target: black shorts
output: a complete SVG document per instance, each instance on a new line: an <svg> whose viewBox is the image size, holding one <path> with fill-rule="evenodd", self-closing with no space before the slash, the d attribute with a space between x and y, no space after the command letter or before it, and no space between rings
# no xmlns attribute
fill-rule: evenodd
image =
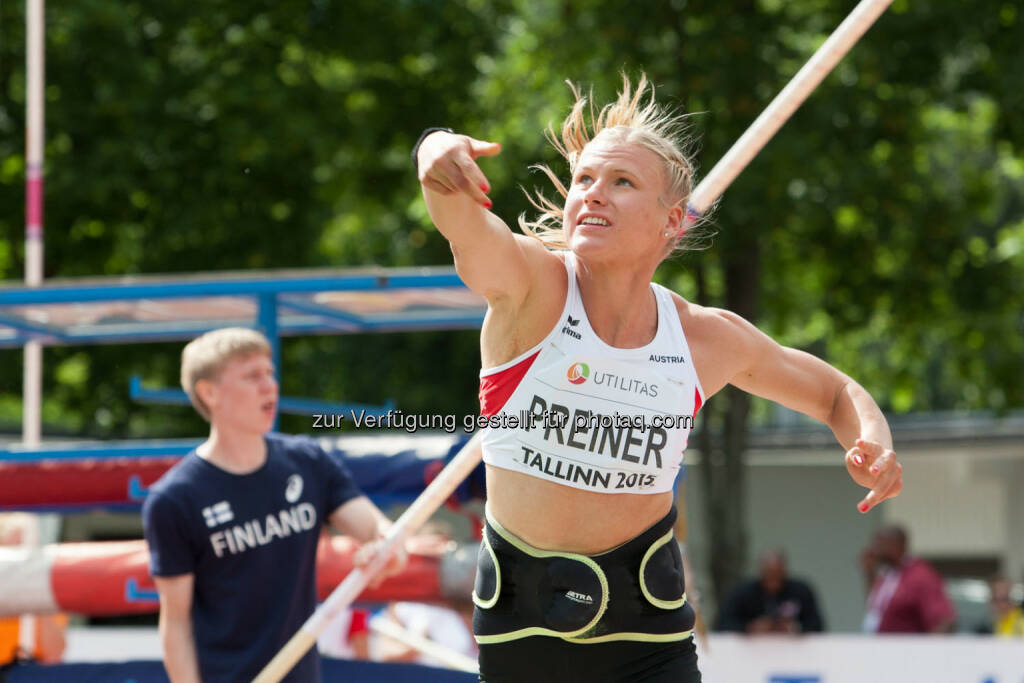
<svg viewBox="0 0 1024 683"><path fill-rule="evenodd" d="M479 649L480 682L492 683L700 683L701 677L697 665L697 655L692 638L668 643L652 643L628 641L619 641L591 644L577 644L558 638L543 636L533 636L504 643L481 645Z"/></svg>
<svg viewBox="0 0 1024 683"><path fill-rule="evenodd" d="M547 636L589 645L621 640L668 643L690 638L696 617L685 596L685 581L679 548L672 535L676 512L674 508L665 517L634 538L609 551L591 556L536 549L508 532L488 513L479 555L474 592L474 636L479 644L496 644L534 635Z"/></svg>
<svg viewBox="0 0 1024 683"><path fill-rule="evenodd" d="M488 511L474 589L474 634L480 649L480 680L487 683L602 682L614 683L635 681L687 683L700 682L692 636L695 616L685 597L685 582L679 548L672 535L675 514L674 510L633 539L605 553L589 556L536 549L501 527Z"/></svg>

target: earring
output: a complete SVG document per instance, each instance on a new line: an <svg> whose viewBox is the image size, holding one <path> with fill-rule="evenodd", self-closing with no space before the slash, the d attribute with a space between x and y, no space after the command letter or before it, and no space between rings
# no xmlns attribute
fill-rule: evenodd
<svg viewBox="0 0 1024 683"><path fill-rule="evenodd" d="M668 238L672 236L672 235L671 231L665 231L663 234L665 238Z"/></svg>

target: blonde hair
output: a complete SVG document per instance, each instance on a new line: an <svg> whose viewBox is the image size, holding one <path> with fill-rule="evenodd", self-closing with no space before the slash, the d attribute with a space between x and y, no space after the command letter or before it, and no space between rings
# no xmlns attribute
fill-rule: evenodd
<svg viewBox="0 0 1024 683"><path fill-rule="evenodd" d="M599 137L623 144L637 144L653 152L663 160L666 186L661 202L670 207L681 203L685 214L694 179L694 166L689 156L691 141L685 135L684 115L673 113L655 102L654 86L648 82L645 74L641 73L635 92L627 75L623 73L623 87L614 103L605 105L595 116L592 88L588 97L573 84L569 83L575 99L572 109L563 122L560 137L549 124L546 134L548 140L569 164L570 174L574 174L579 158L587 144ZM521 215L518 222L523 232L539 240L552 250L568 250L565 238L563 208L537 191L536 198L527 193L528 200L541 214L532 221ZM684 214L684 223L670 244L674 250L694 249L700 237L695 230L697 224L687 225ZM567 188L547 165L539 164L531 167L542 171L551 181L564 200L568 194ZM642 100L649 89L649 96L645 104ZM586 112L589 108L589 129Z"/></svg>
<svg viewBox="0 0 1024 683"><path fill-rule="evenodd" d="M216 379L227 363L232 359L258 353L271 356L271 347L265 336L258 332L246 328L234 327L215 330L204 334L188 343L182 351L180 378L181 384L196 411L206 420L210 421L210 411L195 391L198 381L205 379L210 380Z"/></svg>

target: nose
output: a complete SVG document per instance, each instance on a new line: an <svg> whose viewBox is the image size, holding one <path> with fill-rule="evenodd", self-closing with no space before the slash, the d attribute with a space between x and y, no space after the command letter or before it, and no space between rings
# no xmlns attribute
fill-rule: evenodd
<svg viewBox="0 0 1024 683"><path fill-rule="evenodd" d="M606 199L604 195L604 186L602 181L598 180L590 184L586 189L584 196L584 201L587 206L594 205L601 205L605 204Z"/></svg>

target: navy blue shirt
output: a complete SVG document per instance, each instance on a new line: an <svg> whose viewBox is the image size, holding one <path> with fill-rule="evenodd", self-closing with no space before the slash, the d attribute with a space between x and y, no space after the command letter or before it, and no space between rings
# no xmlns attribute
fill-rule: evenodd
<svg viewBox="0 0 1024 683"><path fill-rule="evenodd" d="M799 623L801 632L820 632L825 630L824 620L818 608L816 597L809 584L799 580L786 578L778 594L772 595L766 593L759 579L751 580L736 587L726 600L718 615L717 630L745 632L749 624L758 618L766 616L775 619L788 619Z"/></svg>
<svg viewBox="0 0 1024 683"><path fill-rule="evenodd" d="M192 573L195 581L192 612L196 649L203 682L252 680L313 612L316 605L316 551L321 528L335 508L361 494L341 461L326 454L312 438L267 434L267 461L256 471L242 475L229 473L199 457L193 450L153 485L143 507L143 520L150 553L150 571L153 576L166 577ZM285 680L305 683L320 680L319 658L313 649L300 661Z"/></svg>

